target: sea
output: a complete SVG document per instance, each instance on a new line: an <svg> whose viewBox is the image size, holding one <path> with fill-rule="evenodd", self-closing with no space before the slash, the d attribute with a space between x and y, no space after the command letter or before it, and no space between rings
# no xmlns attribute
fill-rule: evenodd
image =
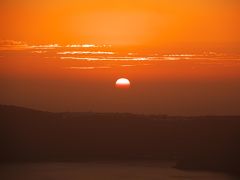
<svg viewBox="0 0 240 180"><path fill-rule="evenodd" d="M191 171L181 170L174 168L175 163L171 162L152 163L150 162L126 162L122 163L102 162L88 162L84 163L27 163L5 164L0 164L0 179L3 180L186 180L236 180L237 178L225 173L214 172L204 171Z"/></svg>

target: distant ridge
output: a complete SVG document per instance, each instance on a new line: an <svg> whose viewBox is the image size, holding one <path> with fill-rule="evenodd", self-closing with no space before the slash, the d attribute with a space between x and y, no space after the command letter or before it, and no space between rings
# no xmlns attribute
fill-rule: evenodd
<svg viewBox="0 0 240 180"><path fill-rule="evenodd" d="M51 112L41 110L37 110L32 108L24 107L12 105L4 105L0 104L0 110L1 112L5 111L8 112L6 111L11 112L9 111L16 112L24 112L22 111L27 112L28 110L28 112L32 111L33 112L50 113Z"/></svg>
<svg viewBox="0 0 240 180"><path fill-rule="evenodd" d="M239 115L192 115L194 116L188 115L176 115L158 114L138 114L126 112L95 112L89 111L91 112L82 111L76 112L78 111L73 111L53 112L45 110L41 110L28 107L25 107L13 105L6 105L0 104L0 113L5 111L8 112L28 112L43 113L62 114L66 114L70 115L75 116L86 114L90 115L110 115L129 116L134 116L141 117L139 116L150 117L158 117L162 118L173 117L178 118L178 117L190 119L194 118L209 117L213 117L211 118L217 117L215 118L233 117L237 118L240 117L240 113Z"/></svg>

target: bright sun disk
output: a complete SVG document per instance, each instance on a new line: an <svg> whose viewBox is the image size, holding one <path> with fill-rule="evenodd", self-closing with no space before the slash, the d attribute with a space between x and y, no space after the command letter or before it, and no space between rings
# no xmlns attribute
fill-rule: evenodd
<svg viewBox="0 0 240 180"><path fill-rule="evenodd" d="M118 88L125 88L123 89L128 88L130 87L130 81L128 79L124 78L121 78L117 80L115 84L115 87Z"/></svg>

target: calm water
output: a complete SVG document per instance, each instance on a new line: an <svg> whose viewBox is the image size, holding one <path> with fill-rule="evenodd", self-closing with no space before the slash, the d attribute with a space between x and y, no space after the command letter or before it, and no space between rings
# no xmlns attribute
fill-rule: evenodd
<svg viewBox="0 0 240 180"><path fill-rule="evenodd" d="M172 168L173 163L163 163L159 164L149 163L140 163L136 164L132 163L38 163L30 163L26 164L16 164L0 165L0 179L3 180L97 180L160 180L158 179L167 180L176 180L180 179L199 180L233 180L234 178L226 174L220 173L193 171L183 171Z"/></svg>

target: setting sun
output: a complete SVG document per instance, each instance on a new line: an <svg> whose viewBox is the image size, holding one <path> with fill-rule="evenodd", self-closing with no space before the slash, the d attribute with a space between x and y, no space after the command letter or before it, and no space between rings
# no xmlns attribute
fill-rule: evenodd
<svg viewBox="0 0 240 180"><path fill-rule="evenodd" d="M124 78L121 78L117 80L115 84L115 87L118 88L126 89L130 87L130 81L128 79Z"/></svg>

